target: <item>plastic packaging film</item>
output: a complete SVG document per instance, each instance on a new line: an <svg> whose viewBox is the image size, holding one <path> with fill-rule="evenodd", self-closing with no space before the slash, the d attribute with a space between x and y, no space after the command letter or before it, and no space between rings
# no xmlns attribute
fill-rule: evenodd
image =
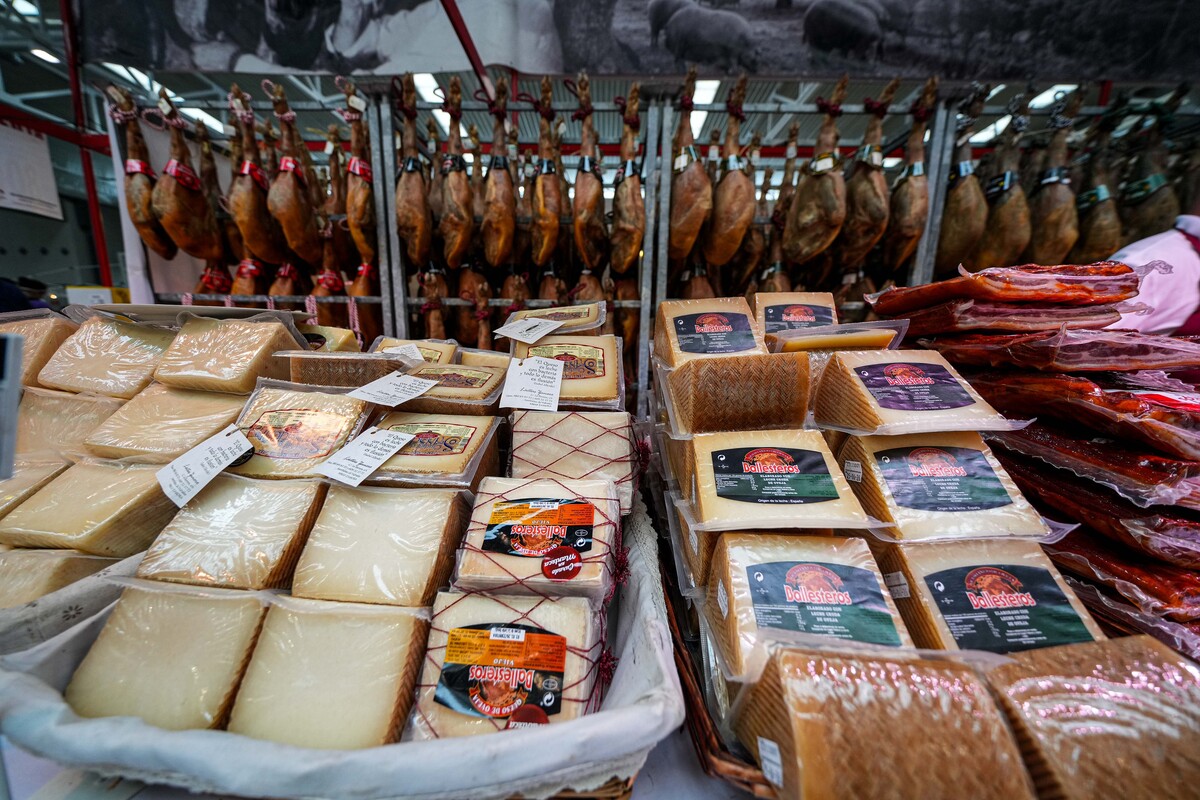
<svg viewBox="0 0 1200 800"><path fill-rule="evenodd" d="M0 553L0 609L10 608L31 602L115 563L115 559L86 555L67 550L34 550L22 549Z"/></svg>
<svg viewBox="0 0 1200 800"><path fill-rule="evenodd" d="M0 521L68 467L68 462L48 458L44 459L40 458L19 458L15 461L12 477L0 482Z"/></svg>
<svg viewBox="0 0 1200 800"><path fill-rule="evenodd" d="M416 398L405 403L400 407L404 411L435 414L492 415L497 411L506 374L505 370L497 367L477 366L469 367L451 364L432 364L409 371L410 376L422 379L438 381L438 385Z"/></svg>
<svg viewBox="0 0 1200 800"><path fill-rule="evenodd" d="M838 324L781 331L767 335L765 340L768 350L773 353L794 352L825 353L844 350L852 351L898 349L908 329L908 320L889 320L854 323Z"/></svg>
<svg viewBox="0 0 1200 800"><path fill-rule="evenodd" d="M692 359L739 354L766 353L761 331L754 321L754 315L745 299L739 297L695 300L663 301L658 307L655 327L654 356L673 369Z"/></svg>
<svg viewBox="0 0 1200 800"><path fill-rule="evenodd" d="M429 606L439 588L447 584L469 509L462 493L452 490L412 490L335 486L331 487L298 563L292 585L292 594L299 597L417 607Z"/></svg>
<svg viewBox="0 0 1200 800"><path fill-rule="evenodd" d="M918 648L982 650L999 654L1105 638L1100 629L1036 542L1012 539L981 539L895 545L875 544L876 555L892 595Z"/></svg>
<svg viewBox="0 0 1200 800"><path fill-rule="evenodd" d="M1132 636L1084 645L1044 649L1015 655L1012 662L992 668L986 676L1009 715L1042 797L1079 799L1107 796L1142 800L1193 795L1200 780L1200 756L1195 745L1200 731L1200 667L1147 636Z"/></svg>
<svg viewBox="0 0 1200 800"><path fill-rule="evenodd" d="M1153 370L1183 369L1200 366L1200 344L1189 340L1130 331L1060 329L1021 334L990 334L976 333L921 340L922 346L939 351L954 363L982 367L1012 367L1053 372L1104 371L1128 369Z"/></svg>
<svg viewBox="0 0 1200 800"><path fill-rule="evenodd" d="M137 570L138 577L169 582L252 590L289 587L293 572L326 491L326 483L317 480L259 481L220 474L176 514L150 547Z"/></svg>
<svg viewBox="0 0 1200 800"><path fill-rule="evenodd" d="M507 479L490 477L483 480L475 499L460 555L454 586L459 589L488 591L507 594L574 595L604 600L614 585L614 556L620 545L620 508L615 486L608 480Z"/></svg>
<svg viewBox="0 0 1200 800"><path fill-rule="evenodd" d="M550 335L542 338L532 345L514 341L513 357L520 360L533 356L562 361L564 366L560 391L560 403L568 405L573 402L614 402L620 399L624 383L621 341L619 337L608 335L585 336L579 335Z"/></svg>
<svg viewBox="0 0 1200 800"><path fill-rule="evenodd" d="M18 410L16 452L19 457L44 456L83 452L85 438L122 407L122 400L96 395L81 395L64 392L27 387L23 392Z"/></svg>
<svg viewBox="0 0 1200 800"><path fill-rule="evenodd" d="M162 492L156 479L157 467L84 460L69 467L0 520L0 543L21 547L69 548L96 555L126 557L146 549L175 513L176 507Z"/></svg>
<svg viewBox="0 0 1200 800"><path fill-rule="evenodd" d="M887 646L913 646L866 541L856 538L778 535L756 532L721 534L713 556L704 611L729 679L744 675L761 629L785 630Z"/></svg>
<svg viewBox="0 0 1200 800"><path fill-rule="evenodd" d="M377 428L412 434L416 437L382 464L366 482L372 485L429 486L452 485L475 490L483 476L495 474L499 470L498 434L501 418L474 416L417 414L405 412L391 412L375 423Z"/></svg>
<svg viewBox="0 0 1200 800"><path fill-rule="evenodd" d="M738 355L692 360L670 370L660 360L654 365L659 385L665 388L672 427L678 435L705 432L767 427L803 426L808 411L809 385L809 356L804 353Z"/></svg>
<svg viewBox="0 0 1200 800"><path fill-rule="evenodd" d="M79 393L85 392L129 399L148 385L156 368L175 336L174 332L163 328L124 322L95 315L84 321L77 331L65 340L39 373L37 381L44 386Z"/></svg>
<svg viewBox="0 0 1200 800"><path fill-rule="evenodd" d="M589 601L583 598L497 597L474 593L441 592L434 603L430 632L415 704L405 739L425 740L493 733L511 725L565 722L591 711L599 704L595 693L602 643L600 624Z"/></svg>
<svg viewBox="0 0 1200 800"><path fill-rule="evenodd" d="M1104 328L1120 321L1122 312L1116 304L1077 306L1031 306L1016 304L992 303L967 299L960 299L905 314L909 324L908 335L915 337L978 330L1003 331L1036 331L1056 329L1064 325L1069 328Z"/></svg>
<svg viewBox="0 0 1200 800"><path fill-rule="evenodd" d="M290 328L277 319L245 320L204 318L184 315L183 326L155 373L155 379L172 387L246 395L253 391L259 378L288 379L288 366L286 361L275 358L274 353L296 349L302 346Z"/></svg>
<svg viewBox="0 0 1200 800"><path fill-rule="evenodd" d="M78 326L67 318L47 310L31 312L14 312L0 315L0 333L23 336L21 385L35 387L41 385L38 381L38 374L65 340L77 330Z"/></svg>
<svg viewBox="0 0 1200 800"><path fill-rule="evenodd" d="M615 483L620 500L622 516L632 510L637 467L632 436L632 417L626 412L549 412L518 411L511 416L512 440L510 475L515 478L585 479L592 478L607 478Z"/></svg>
<svg viewBox="0 0 1200 800"><path fill-rule="evenodd" d="M350 387L360 387L397 371L406 372L407 361L401 357L378 353L289 351L279 353L274 357L289 364L289 374L292 382L321 386Z"/></svg>
<svg viewBox="0 0 1200 800"><path fill-rule="evenodd" d="M456 341L450 340L423 339L425 340L403 339L381 336L371 346L369 352L374 353L385 353L390 350L408 345L415 345L425 360L432 364L453 364L459 348Z"/></svg>
<svg viewBox="0 0 1200 800"><path fill-rule="evenodd" d="M887 523L886 533L897 540L938 539L961 537L1012 536L1041 537L1047 534L1046 526L977 433L951 432L892 436L851 436L843 443L837 460L864 509L873 517Z"/></svg>
<svg viewBox="0 0 1200 800"><path fill-rule="evenodd" d="M353 331L349 329L325 326L301 324L297 326L298 331L308 342L311 350L319 352L361 352L360 347Z"/></svg>
<svg viewBox="0 0 1200 800"><path fill-rule="evenodd" d="M397 740L408 714L428 632L427 611L278 597L270 606L232 709L227 730L235 733L307 748L344 750L380 746Z"/></svg>
<svg viewBox="0 0 1200 800"><path fill-rule="evenodd" d="M1172 649L1194 660L1200 660L1200 622L1179 623L1144 612L1112 593L1092 584L1067 576L1065 580L1097 620L1102 622L1109 628L1125 634L1144 633L1162 642Z"/></svg>
<svg viewBox="0 0 1200 800"><path fill-rule="evenodd" d="M768 293L758 292L752 298L756 322L765 334L829 325L838 324L836 305L833 295L827 292L782 292Z"/></svg>
<svg viewBox="0 0 1200 800"><path fill-rule="evenodd" d="M507 318L506 325L521 320L531 318L552 320L562 322L562 326L555 330L555 334L572 334L597 330L604 326L607 314L606 306L602 303L589 303L577 305L544 308L516 310Z"/></svg>
<svg viewBox="0 0 1200 800"><path fill-rule="evenodd" d="M495 367L507 371L511 356L507 353L467 348L458 348L458 363L464 366L484 366Z"/></svg>
<svg viewBox="0 0 1200 800"><path fill-rule="evenodd" d="M95 456L118 459L127 458L157 462L169 461L222 430L236 419L245 404L245 396L173 388L153 382L127 402L111 416L89 433L83 441L87 450Z"/></svg>
<svg viewBox="0 0 1200 800"><path fill-rule="evenodd" d="M733 727L738 737L763 767L764 774L787 798L959 798L1010 800L1035 797L1018 750L1002 714L971 666L902 652L844 653L775 647L758 682L744 688L735 705ZM880 737L902 737L903 746L881 746Z"/></svg>
<svg viewBox="0 0 1200 800"><path fill-rule="evenodd" d="M360 431L371 405L347 395L345 390L263 380L250 397L236 423L254 447L254 454L247 461L230 467L228 471L251 477L270 478L317 477L315 469Z"/></svg>
<svg viewBox="0 0 1200 800"><path fill-rule="evenodd" d="M258 632L264 609L260 595L253 593L160 586L132 586L126 589L63 694L66 701L80 717L133 716L157 727L172 730L222 728Z"/></svg>

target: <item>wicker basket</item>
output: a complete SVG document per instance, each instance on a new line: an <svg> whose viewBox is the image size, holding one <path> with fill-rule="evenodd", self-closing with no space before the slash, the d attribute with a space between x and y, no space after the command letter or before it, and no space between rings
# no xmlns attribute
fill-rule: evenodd
<svg viewBox="0 0 1200 800"><path fill-rule="evenodd" d="M603 785L589 792L577 792L569 790L554 796L554 800L629 800L632 795L633 786L636 776L625 780L614 779Z"/></svg>

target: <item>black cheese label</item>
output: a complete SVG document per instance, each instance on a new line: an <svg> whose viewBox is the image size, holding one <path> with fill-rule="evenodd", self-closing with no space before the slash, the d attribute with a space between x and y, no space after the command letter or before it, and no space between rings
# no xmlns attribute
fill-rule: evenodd
<svg viewBox="0 0 1200 800"><path fill-rule="evenodd" d="M753 350L756 346L750 318L743 313L725 313L707 312L699 314L685 315L675 318L674 323L678 343L682 352L700 354L725 354Z"/></svg>
<svg viewBox="0 0 1200 800"><path fill-rule="evenodd" d="M833 310L829 307L806 304L781 304L768 306L764 310L765 332L774 333L781 331L833 325Z"/></svg>
<svg viewBox="0 0 1200 800"><path fill-rule="evenodd" d="M481 550L519 557L541 558L560 546L566 545L581 553L592 550L595 518L595 508L588 500L549 498L495 502L485 530Z"/></svg>
<svg viewBox="0 0 1200 800"><path fill-rule="evenodd" d="M549 717L561 711L566 657L568 650L567 639L538 627L514 623L486 623L452 629L449 633L441 672L435 692L435 702L468 716L504 719L519 713L521 709L532 707L543 712L532 717Z"/></svg>
<svg viewBox="0 0 1200 800"><path fill-rule="evenodd" d="M938 364L891 362L858 367L855 372L881 408L909 411L921 411L944 410L964 407L976 403L954 375Z"/></svg>
<svg viewBox="0 0 1200 800"><path fill-rule="evenodd" d="M876 461L897 506L925 511L950 512L966 512L986 510L1010 505L1012 500L982 451L957 447L905 447L876 452Z"/></svg>
<svg viewBox="0 0 1200 800"><path fill-rule="evenodd" d="M764 504L806 504L837 500L838 493L822 452L790 448L760 447L755 448L737 448L715 451L711 454L716 494L720 497L741 502Z"/></svg>

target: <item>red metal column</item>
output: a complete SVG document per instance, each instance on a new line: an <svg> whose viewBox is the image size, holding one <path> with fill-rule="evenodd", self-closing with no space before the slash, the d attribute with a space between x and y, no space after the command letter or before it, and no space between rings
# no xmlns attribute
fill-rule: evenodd
<svg viewBox="0 0 1200 800"><path fill-rule="evenodd" d="M471 65L473 70L483 86L488 96L494 99L494 94L491 81L485 69L480 56L455 0L441 0L443 7Z"/></svg>

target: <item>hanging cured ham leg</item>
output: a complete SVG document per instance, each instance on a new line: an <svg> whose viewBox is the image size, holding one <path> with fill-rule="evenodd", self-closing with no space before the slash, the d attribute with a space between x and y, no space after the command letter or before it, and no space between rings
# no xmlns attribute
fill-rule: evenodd
<svg viewBox="0 0 1200 800"><path fill-rule="evenodd" d="M419 155L416 121L417 117L415 84L411 74L405 74L401 80L401 93L396 105L402 119L403 162L395 191L396 222L399 235L404 244L404 252L407 264L414 270L422 270L428 265L432 240L433 220L430 204L430 190Z"/></svg>
<svg viewBox="0 0 1200 800"><path fill-rule="evenodd" d="M206 124L198 121L195 125L195 134L200 147L200 179L203 193L217 220L222 239L223 256L221 260L207 262L203 273L193 291L197 294L229 294L232 286L232 278L227 265L238 260L227 237L227 220L222 220L221 197L217 168ZM195 301L197 305L219 305L218 301ZM237 247L240 252L240 239Z"/></svg>
<svg viewBox="0 0 1200 800"><path fill-rule="evenodd" d="M1155 104L1151 110L1155 120L1143 134L1145 141L1136 158L1128 180L1122 192L1120 210L1125 242L1137 241L1170 229L1180 212L1179 198L1167 177L1167 154L1163 130L1167 118L1176 110L1190 88L1182 84L1163 105Z"/></svg>
<svg viewBox="0 0 1200 800"><path fill-rule="evenodd" d="M673 148L673 172L671 186L668 258L673 265L682 265L691 252L700 234L702 227L711 214L713 202L713 187L703 163L695 147L691 123L691 113L697 72L693 66L688 72L680 101L680 119L674 135ZM672 274L680 270L672 267Z"/></svg>
<svg viewBox="0 0 1200 800"><path fill-rule="evenodd" d="M974 271L995 266L1009 266L1015 264L1029 243L1031 235L1030 211L1025 191L1019 179L1020 152L1019 141L1029 122L1028 94L1016 96L1009 106L1012 119L1002 135L1003 139L997 158L999 173L989 180L984 192L990 205L984 234L974 255L965 266Z"/></svg>
<svg viewBox="0 0 1200 800"><path fill-rule="evenodd" d="M1038 264L1058 264L1064 261L1078 238L1079 232L1075 193L1071 186L1068 158L1068 139L1082 102L1084 88L1080 87L1068 97L1055 103L1050 119L1050 125L1053 131L1047 150L1045 165L1035 190L1030 200L1032 231L1030 244L1023 258L1026 262Z"/></svg>
<svg viewBox="0 0 1200 800"><path fill-rule="evenodd" d="M223 255L222 241L214 212L202 188L200 178L192 167L189 148L183 131L188 125L164 89L160 89L157 112L170 129L170 159L164 167L162 176L153 187L151 202L155 214L170 237L184 252L203 260L220 260Z"/></svg>
<svg viewBox="0 0 1200 800"><path fill-rule="evenodd" d="M1079 223L1079 236L1067 259L1068 263L1092 263L1108 257L1119 250L1122 242L1121 223L1118 212L1110 146L1111 135L1123 115L1124 103L1118 103L1118 113L1105 113L1095 125L1090 133L1076 205Z"/></svg>
<svg viewBox="0 0 1200 800"><path fill-rule="evenodd" d="M968 262L978 245L987 224L988 204L973 164L971 138L974 133L974 122L982 112L990 87L974 83L970 93L960 106L953 157L935 264L935 276L939 279L955 275L960 264Z"/></svg>
<svg viewBox="0 0 1200 800"><path fill-rule="evenodd" d="M295 125L295 113L291 111L282 86L264 80L264 86L274 106L274 113L281 123L281 140L282 150L278 173L271 182L268 198L268 207L271 214L280 224L289 248L307 265L319 265L322 260L322 247L316 209L312 205L308 180L299 148L304 146Z"/></svg>
<svg viewBox="0 0 1200 800"><path fill-rule="evenodd" d="M928 120L932 113L937 99L938 78L933 77L926 82L921 96L909 110L914 120L905 147L905 165L892 190L889 213L889 223L882 240L884 273L877 278L885 279L901 271L911 258L924 232L929 210L928 180L926 174L924 138Z"/></svg>
<svg viewBox="0 0 1200 800"><path fill-rule="evenodd" d="M466 172L460 128L462 92L460 79L456 76L451 78L448 95L444 108L451 120L449 130L446 155L441 164L441 171L443 182L442 211L438 226L438 231L443 241L443 255L448 269L455 270L460 267L470 247L474 226L474 214L471 183Z"/></svg>
<svg viewBox="0 0 1200 800"><path fill-rule="evenodd" d="M642 250L645 230L645 215L640 168L636 161L639 148L638 140L640 127L639 107L640 85L634 82L627 98L617 104L623 105L623 129L620 151L622 163L615 176L615 192L613 204L613 226L611 240L611 264L613 272L622 276L637 264Z"/></svg>
<svg viewBox="0 0 1200 800"><path fill-rule="evenodd" d="M556 174L554 145L551 127L555 114L552 104L552 86L549 77L544 77L541 86L541 100L535 104L541 118L539 122L539 160L533 187L531 231L531 259L534 265L540 268L546 266L554 255L558 240L560 219L565 200L561 195L561 185Z"/></svg>
<svg viewBox="0 0 1200 800"><path fill-rule="evenodd" d="M127 211L142 241L151 251L168 260L175 257L178 247L162 226L153 210L152 197L156 178L149 162L149 152L141 131L137 110L130 94L124 89L110 85L107 90L111 103L110 114L118 125L124 129L126 150L124 187Z"/></svg>
<svg viewBox="0 0 1200 800"><path fill-rule="evenodd" d="M756 206L754 182L740 166L740 124L746 117L742 110L747 86L747 77L742 74L726 102L729 117L723 152L726 170L714 192L713 209L708 229L703 241L703 256L711 269L723 267L732 259L753 221Z"/></svg>
<svg viewBox="0 0 1200 800"><path fill-rule="evenodd" d="M591 101L590 82L586 73L581 73L574 87L580 106L572 115L573 119L581 120L580 162L576 174L573 202L573 230L576 249L587 271L600 271L608 257L609 236L605 220L605 206L602 181L599 175L599 154L597 137L593 122L593 109Z"/></svg>
<svg viewBox="0 0 1200 800"><path fill-rule="evenodd" d="M231 109L240 118L243 140L243 158L238 175L232 182L228 197L228 204L248 252L245 256L273 263L282 263L288 260L289 252L282 232L277 221L270 214L267 202L270 180L262 165L255 129L254 113L250 106L249 97L235 85L230 92Z"/></svg>
<svg viewBox="0 0 1200 800"><path fill-rule="evenodd" d="M339 79L334 82L340 84L346 98L346 108L340 110L338 114L350 125L350 159L346 169L345 190L345 205L346 223L359 257L359 263L372 264L376 263L377 236L373 184L373 172L370 161L366 126L363 121L363 113L367 104L358 94L354 84L343 79Z"/></svg>
<svg viewBox="0 0 1200 800"><path fill-rule="evenodd" d="M310 294L315 297L345 296L343 268L352 266L358 260L351 235L345 224L347 216L346 207L346 171L344 163L339 127L335 124L328 127L327 140L332 147L329 160L329 190L324 206L324 216L328 221L323 234L323 259L320 271L315 276ZM346 306L339 303L318 303L316 316L318 324L327 326L344 327L349 323Z"/></svg>
<svg viewBox="0 0 1200 800"><path fill-rule="evenodd" d="M769 223L769 205L767 197L773 178L773 170L768 167L764 172L756 212L756 223L747 234L735 261L737 271L735 275L734 288L749 299L757 292L760 269L767 254L767 240ZM768 220L757 225L757 219ZM756 157L751 163L758 162Z"/></svg>
<svg viewBox="0 0 1200 800"><path fill-rule="evenodd" d="M513 249L516 221L516 194L512 177L506 139L505 121L507 112L508 80L502 76L495 83L495 99L489 102L489 112L493 118L492 149L487 174L484 182L482 219L480 232L483 242L484 259L492 268L500 268L507 264Z"/></svg>

